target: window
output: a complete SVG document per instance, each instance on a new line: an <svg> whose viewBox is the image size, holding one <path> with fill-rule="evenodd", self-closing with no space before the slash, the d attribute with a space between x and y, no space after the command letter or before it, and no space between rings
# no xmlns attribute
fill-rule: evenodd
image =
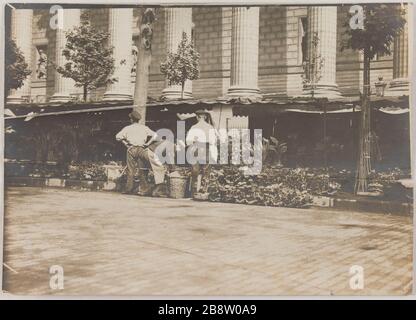
<svg viewBox="0 0 416 320"><path fill-rule="evenodd" d="M35 58L36 56L35 63L35 67L36 79L41 80L46 80L47 78L48 57L47 54L47 45L37 45L39 46L36 46Z"/></svg>
<svg viewBox="0 0 416 320"><path fill-rule="evenodd" d="M132 42L131 59L131 74L134 78L135 77L137 68L138 55L139 41L139 36L133 36Z"/></svg>
<svg viewBox="0 0 416 320"><path fill-rule="evenodd" d="M299 63L303 64L307 59L307 17L301 17L299 20Z"/></svg>
<svg viewBox="0 0 416 320"><path fill-rule="evenodd" d="M195 43L195 35L196 37L195 30L195 23L192 23L191 34L191 42Z"/></svg>

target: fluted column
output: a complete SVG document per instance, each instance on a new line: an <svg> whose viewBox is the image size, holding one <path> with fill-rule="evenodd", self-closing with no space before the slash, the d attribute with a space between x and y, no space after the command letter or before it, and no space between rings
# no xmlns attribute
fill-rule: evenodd
<svg viewBox="0 0 416 320"><path fill-rule="evenodd" d="M182 33L185 32L190 39L192 32L192 8L166 8L165 15L165 27L167 48L167 52L176 52L179 44L182 39ZM180 85L170 85L166 81L166 88L162 92L162 96L167 99L180 99L182 90ZM184 93L183 98L188 99L192 97L192 81L185 81Z"/></svg>
<svg viewBox="0 0 416 320"><path fill-rule="evenodd" d="M59 66L63 66L66 62L66 58L62 55L62 51L66 45L66 41L65 32L71 29L80 24L80 9L63 9L63 16L62 14L63 21L62 28L57 27L56 32L55 59L55 63ZM74 93L78 91L75 87L75 84L73 80L69 78L65 78L59 73L55 71L54 91L54 95L50 99L51 102L67 102L71 100L71 93Z"/></svg>
<svg viewBox="0 0 416 320"><path fill-rule="evenodd" d="M133 8L113 8L109 10L109 20L110 46L113 46L113 57L115 61L115 70L113 76L118 81L109 85L104 95L104 100L124 100L132 98L131 89L131 65L132 45L131 45L133 22Z"/></svg>
<svg viewBox="0 0 416 320"><path fill-rule="evenodd" d="M11 26L11 36L22 53L29 68L32 69L32 29L33 9L12 9ZM30 100L31 86L31 74L24 81L23 86L17 89L11 89L7 99L7 103L17 104L26 102Z"/></svg>
<svg viewBox="0 0 416 320"><path fill-rule="evenodd" d="M385 93L386 96L396 96L409 95L409 85L408 70L409 66L408 39L408 24L406 24L403 29L398 36L394 39L393 64L393 79L390 84Z"/></svg>
<svg viewBox="0 0 416 320"><path fill-rule="evenodd" d="M308 61L312 61L314 56L321 56L323 63L320 69L320 79L315 83L314 96L317 97L335 97L340 95L336 81L336 61L337 39L337 7L333 6L310 6L308 9L308 22L307 39ZM309 95L311 94L311 86L304 86L304 94ZM314 48L313 41L316 40L316 35L318 40L315 52Z"/></svg>
<svg viewBox="0 0 416 320"><path fill-rule="evenodd" d="M245 97L260 97L258 86L258 63L259 29L259 7L234 7L232 10L232 28L231 51L231 72L230 87L228 90L228 96Z"/></svg>

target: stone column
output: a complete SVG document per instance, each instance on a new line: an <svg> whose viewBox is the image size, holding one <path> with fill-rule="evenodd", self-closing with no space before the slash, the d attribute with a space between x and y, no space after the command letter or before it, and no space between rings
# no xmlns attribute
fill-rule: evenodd
<svg viewBox="0 0 416 320"><path fill-rule="evenodd" d="M80 24L80 9L63 9L63 16L62 14L63 21L62 28L57 27L56 32L55 59L55 63L59 66L63 66L66 62L66 58L62 55L62 51L66 45L66 41L65 32L71 29ZM73 80L69 78L65 78L59 73L55 71L54 91L54 95L50 99L51 102L67 102L72 99L71 94L80 91L75 88L75 84Z"/></svg>
<svg viewBox="0 0 416 320"><path fill-rule="evenodd" d="M24 57L29 69L31 69L33 75L34 71L32 65L32 28L33 10L29 9L12 9L11 26L11 36L22 53ZM31 87L31 79L32 75L29 75L24 81L23 86L17 89L11 89L7 99L7 103L16 104L22 103L30 101Z"/></svg>
<svg viewBox="0 0 416 320"><path fill-rule="evenodd" d="M308 20L307 41L308 61L312 61L313 55L323 57L323 64L320 70L320 78L316 85L314 92L314 97L328 97L328 98L340 96L336 82L336 61L337 39L337 6L310 6L308 9ZM304 93L306 95L311 96L311 86L304 86ZM315 52L313 42L317 35L318 42Z"/></svg>
<svg viewBox="0 0 416 320"><path fill-rule="evenodd" d="M182 39L182 33L185 32L190 39L192 32L192 8L165 8L165 28L167 48L167 52L176 52L179 44ZM182 90L180 85L170 85L166 81L166 88L162 92L162 96L166 99L181 99L181 90ZM185 86L183 98L186 99L192 98L192 81L186 81Z"/></svg>
<svg viewBox="0 0 416 320"><path fill-rule="evenodd" d="M408 43L409 39L408 34L408 26L407 22L403 29L398 36L394 39L393 64L393 79L390 84L385 93L386 96L396 96L409 95L409 81L408 74L409 62Z"/></svg>
<svg viewBox="0 0 416 320"><path fill-rule="evenodd" d="M231 72L230 87L227 94L230 97L249 97L260 98L260 92L258 88L258 57L259 35L259 7L234 7L232 11L231 60Z"/></svg>
<svg viewBox="0 0 416 320"><path fill-rule="evenodd" d="M114 47L113 50L113 57L115 61L115 70L113 75L118 81L109 85L104 95L103 100L123 100L132 99L131 84L131 69L132 47L133 10L132 8L113 8L109 10L109 27L110 39L109 44Z"/></svg>

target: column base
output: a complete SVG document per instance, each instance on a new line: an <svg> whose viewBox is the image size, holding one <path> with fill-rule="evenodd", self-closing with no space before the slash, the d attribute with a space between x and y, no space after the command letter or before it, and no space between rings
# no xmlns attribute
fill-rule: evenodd
<svg viewBox="0 0 416 320"><path fill-rule="evenodd" d="M120 100L132 100L132 95L130 94L125 93L109 92L105 92L102 100L105 101Z"/></svg>
<svg viewBox="0 0 416 320"><path fill-rule="evenodd" d="M398 79L393 79L388 87L385 91L384 97L385 96L398 96L409 95L410 86L409 84L409 80L406 78L396 78Z"/></svg>
<svg viewBox="0 0 416 320"><path fill-rule="evenodd" d="M312 89L311 86L304 86L302 92L302 97L306 97L323 98L336 98L341 97L338 87L336 84L319 84L314 88L316 89Z"/></svg>
<svg viewBox="0 0 416 320"><path fill-rule="evenodd" d="M74 98L69 95L57 93L50 98L49 102L69 102L73 100L73 99Z"/></svg>
<svg viewBox="0 0 416 320"><path fill-rule="evenodd" d="M248 88L232 86L228 90L227 94L227 98L239 98L237 97L246 98L261 99L262 97L258 88Z"/></svg>
<svg viewBox="0 0 416 320"><path fill-rule="evenodd" d="M20 96L8 96L6 100L6 103L9 104L22 104L27 103L27 100L24 98Z"/></svg>
<svg viewBox="0 0 416 320"><path fill-rule="evenodd" d="M174 89L167 88L162 91L162 99L169 100L175 100L188 99L192 99L192 92L186 91L184 91L183 96L183 98L181 91L174 90Z"/></svg>

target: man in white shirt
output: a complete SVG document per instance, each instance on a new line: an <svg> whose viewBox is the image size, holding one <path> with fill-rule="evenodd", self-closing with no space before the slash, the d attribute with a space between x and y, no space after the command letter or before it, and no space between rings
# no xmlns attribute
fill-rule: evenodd
<svg viewBox="0 0 416 320"><path fill-rule="evenodd" d="M166 187L164 183L165 173L165 168L154 153L148 147L157 140L157 134L145 125L139 123L141 116L138 112L134 110L129 115L132 124L123 128L116 136L116 140L121 141L127 148L127 181L125 191L122 193L132 194L134 186L134 172L138 163L140 169L145 164L150 164L153 172L156 186L152 193L153 196L163 196L166 191ZM145 178L140 171L140 190L139 194L144 195L148 195L151 191Z"/></svg>
<svg viewBox="0 0 416 320"><path fill-rule="evenodd" d="M193 158L192 165L192 194L198 193L201 188L201 182L204 177L209 175L210 163L216 163L218 155L217 144L218 134L214 127L208 122L210 118L209 112L203 110L199 110L195 112L198 122L190 128L186 137L186 144L188 146L188 154Z"/></svg>

